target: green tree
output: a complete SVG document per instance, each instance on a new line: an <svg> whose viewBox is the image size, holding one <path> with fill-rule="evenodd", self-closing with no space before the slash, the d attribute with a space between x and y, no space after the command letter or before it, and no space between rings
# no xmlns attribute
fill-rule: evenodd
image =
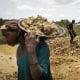
<svg viewBox="0 0 80 80"><path fill-rule="evenodd" d="M4 19L0 18L0 26L4 24L5 21L7 21L7 19Z"/></svg>

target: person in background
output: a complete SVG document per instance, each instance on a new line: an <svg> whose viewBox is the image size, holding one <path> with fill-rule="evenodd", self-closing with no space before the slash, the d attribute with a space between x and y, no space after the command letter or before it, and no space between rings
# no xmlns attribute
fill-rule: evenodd
<svg viewBox="0 0 80 80"><path fill-rule="evenodd" d="M38 42L37 42L35 34L35 32L31 32L27 33L21 30L18 25L18 20L14 19L11 20L7 21L6 21L4 25L0 28L2 33L6 40L8 45L12 46L16 46L14 45L19 44L18 48L17 49L16 55L18 68L18 80L52 80L52 77L50 69L50 59L49 61L50 52L49 48L45 41L44 39L43 41L43 39Z"/></svg>
<svg viewBox="0 0 80 80"><path fill-rule="evenodd" d="M73 41L76 36L77 36L75 30L74 32L73 26L75 22L75 20L72 20L71 24L70 22L69 25L67 25L68 30L71 38L70 41L71 45L72 44L75 42Z"/></svg>

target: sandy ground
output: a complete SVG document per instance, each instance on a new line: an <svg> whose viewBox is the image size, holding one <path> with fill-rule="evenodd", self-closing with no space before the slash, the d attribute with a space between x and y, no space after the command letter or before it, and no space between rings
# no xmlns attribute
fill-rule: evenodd
<svg viewBox="0 0 80 80"><path fill-rule="evenodd" d="M7 45L0 45L0 80L17 80L17 69L16 58L15 51L16 53L15 49L16 50L15 48L17 47L11 47Z"/></svg>
<svg viewBox="0 0 80 80"><path fill-rule="evenodd" d="M80 80L80 56L70 56L72 55L68 56L63 56L65 55L61 56L57 55L53 55L54 57L51 56L51 69L52 75L54 78L54 80Z"/></svg>
<svg viewBox="0 0 80 80"><path fill-rule="evenodd" d="M54 80L80 80L80 37L78 36L74 39L75 43L74 44L70 44L69 41L70 41L70 37L66 37L53 39L48 41L48 42L51 52L50 60L51 64L51 69L52 75L54 78Z"/></svg>
<svg viewBox="0 0 80 80"><path fill-rule="evenodd" d="M79 44L77 45L72 45L72 48L69 43L69 38L67 39L66 37L66 39L62 41L62 38L60 43L60 41L56 40L57 41L59 42L55 42L55 40L52 41L53 42L49 41L50 42L52 43L50 43L49 44L51 51L50 61L51 67L51 71L52 75L54 78L54 80L80 80L80 53L79 48L80 50ZM0 45L0 80L17 80L17 72L16 57L16 47L18 46L12 47L11 47L7 45ZM66 43L63 42L66 40L67 40L67 46Z"/></svg>

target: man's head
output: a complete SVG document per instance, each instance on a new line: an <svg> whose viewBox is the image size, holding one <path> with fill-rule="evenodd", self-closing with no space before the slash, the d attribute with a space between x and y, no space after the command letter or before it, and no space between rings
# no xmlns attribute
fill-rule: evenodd
<svg viewBox="0 0 80 80"><path fill-rule="evenodd" d="M75 20L72 20L72 23L75 23Z"/></svg>
<svg viewBox="0 0 80 80"><path fill-rule="evenodd" d="M13 46L18 43L19 33L20 30L17 24L18 22L19 21L15 19L11 19L13 20L6 21L3 26L0 27L2 28L0 28L4 37L5 37L8 44L12 46Z"/></svg>

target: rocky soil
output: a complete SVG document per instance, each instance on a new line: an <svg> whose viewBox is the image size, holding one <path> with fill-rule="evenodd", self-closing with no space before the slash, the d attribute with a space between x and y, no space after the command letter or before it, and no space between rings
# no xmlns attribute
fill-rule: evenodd
<svg viewBox="0 0 80 80"><path fill-rule="evenodd" d="M69 37L65 37L52 39L48 41L47 41L49 45L51 52L50 60L51 62L51 69L52 75L54 79L55 80L80 80L80 37L78 36L74 39L75 43L74 44L70 44L69 42L70 38Z"/></svg>

